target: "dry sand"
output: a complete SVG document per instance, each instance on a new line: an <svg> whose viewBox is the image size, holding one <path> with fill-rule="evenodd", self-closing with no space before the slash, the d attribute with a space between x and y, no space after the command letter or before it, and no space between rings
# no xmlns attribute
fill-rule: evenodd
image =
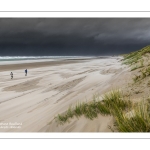
<svg viewBox="0 0 150 150"><path fill-rule="evenodd" d="M129 68L121 64L121 57L112 57L105 59L99 59L77 60L66 60L50 62L24 63L24 64L0 65L0 132L68 132L111 132L107 125L113 125L113 118L110 116L106 117L99 115L97 119L91 120L87 119L83 116L80 118L74 118L70 120L70 122L63 125L59 125L55 122L54 117L61 113L65 112L70 105L74 106L78 102L88 101L92 100L93 95L96 94L102 95L104 93L114 88L119 88L127 84L128 77L130 76ZM10 78L10 72L13 71L14 75L14 79L12 81ZM28 76L25 76L24 71L27 67L28 71ZM9 124L14 123L15 127L11 128Z"/></svg>

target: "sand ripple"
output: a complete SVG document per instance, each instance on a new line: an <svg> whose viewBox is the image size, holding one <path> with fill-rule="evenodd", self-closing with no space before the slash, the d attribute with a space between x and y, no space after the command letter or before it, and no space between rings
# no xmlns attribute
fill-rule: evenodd
<svg viewBox="0 0 150 150"><path fill-rule="evenodd" d="M39 87L37 85L41 79L42 78L36 78L38 79L29 80L22 83L16 84L15 85L4 88L3 91L13 91L20 92L29 90Z"/></svg>

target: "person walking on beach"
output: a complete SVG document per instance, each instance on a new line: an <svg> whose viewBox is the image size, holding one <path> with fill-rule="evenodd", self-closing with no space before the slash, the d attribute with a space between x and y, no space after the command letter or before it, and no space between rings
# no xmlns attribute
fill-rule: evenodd
<svg viewBox="0 0 150 150"><path fill-rule="evenodd" d="M13 79L13 73L11 71L10 76L11 74L11 79Z"/></svg>
<svg viewBox="0 0 150 150"><path fill-rule="evenodd" d="M25 76L27 76L27 68L25 71Z"/></svg>

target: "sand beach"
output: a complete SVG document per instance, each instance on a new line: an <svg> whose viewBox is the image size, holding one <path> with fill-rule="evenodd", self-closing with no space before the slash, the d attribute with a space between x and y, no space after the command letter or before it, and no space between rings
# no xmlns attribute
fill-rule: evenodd
<svg viewBox="0 0 150 150"><path fill-rule="evenodd" d="M107 117L99 115L96 119L92 120L87 119L83 116L79 118L73 118L70 122L63 125L59 125L55 122L54 117L66 111L68 107L76 105L79 102L83 102L90 101L95 94L100 95L100 96L112 89L119 88L126 85L127 81L130 76L129 68L121 62L122 57L109 57L105 58L81 59L68 60L64 60L50 61L46 60L41 62L30 62L23 63L23 60L21 63L17 62L16 64L12 63L0 64L0 132L112 132L107 126L113 124L113 116L107 116ZM27 67L28 71L28 75L26 77L24 71ZM14 77L11 81L10 74L12 70ZM14 124L14 126L10 125Z"/></svg>

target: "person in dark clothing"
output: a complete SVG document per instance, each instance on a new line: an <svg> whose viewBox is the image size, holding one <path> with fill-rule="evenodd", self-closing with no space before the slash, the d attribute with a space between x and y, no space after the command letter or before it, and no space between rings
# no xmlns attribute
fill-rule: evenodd
<svg viewBox="0 0 150 150"><path fill-rule="evenodd" d="M13 79L13 73L11 71L10 76L11 74L11 79Z"/></svg>
<svg viewBox="0 0 150 150"><path fill-rule="evenodd" d="M25 71L25 76L27 76L27 68Z"/></svg>

